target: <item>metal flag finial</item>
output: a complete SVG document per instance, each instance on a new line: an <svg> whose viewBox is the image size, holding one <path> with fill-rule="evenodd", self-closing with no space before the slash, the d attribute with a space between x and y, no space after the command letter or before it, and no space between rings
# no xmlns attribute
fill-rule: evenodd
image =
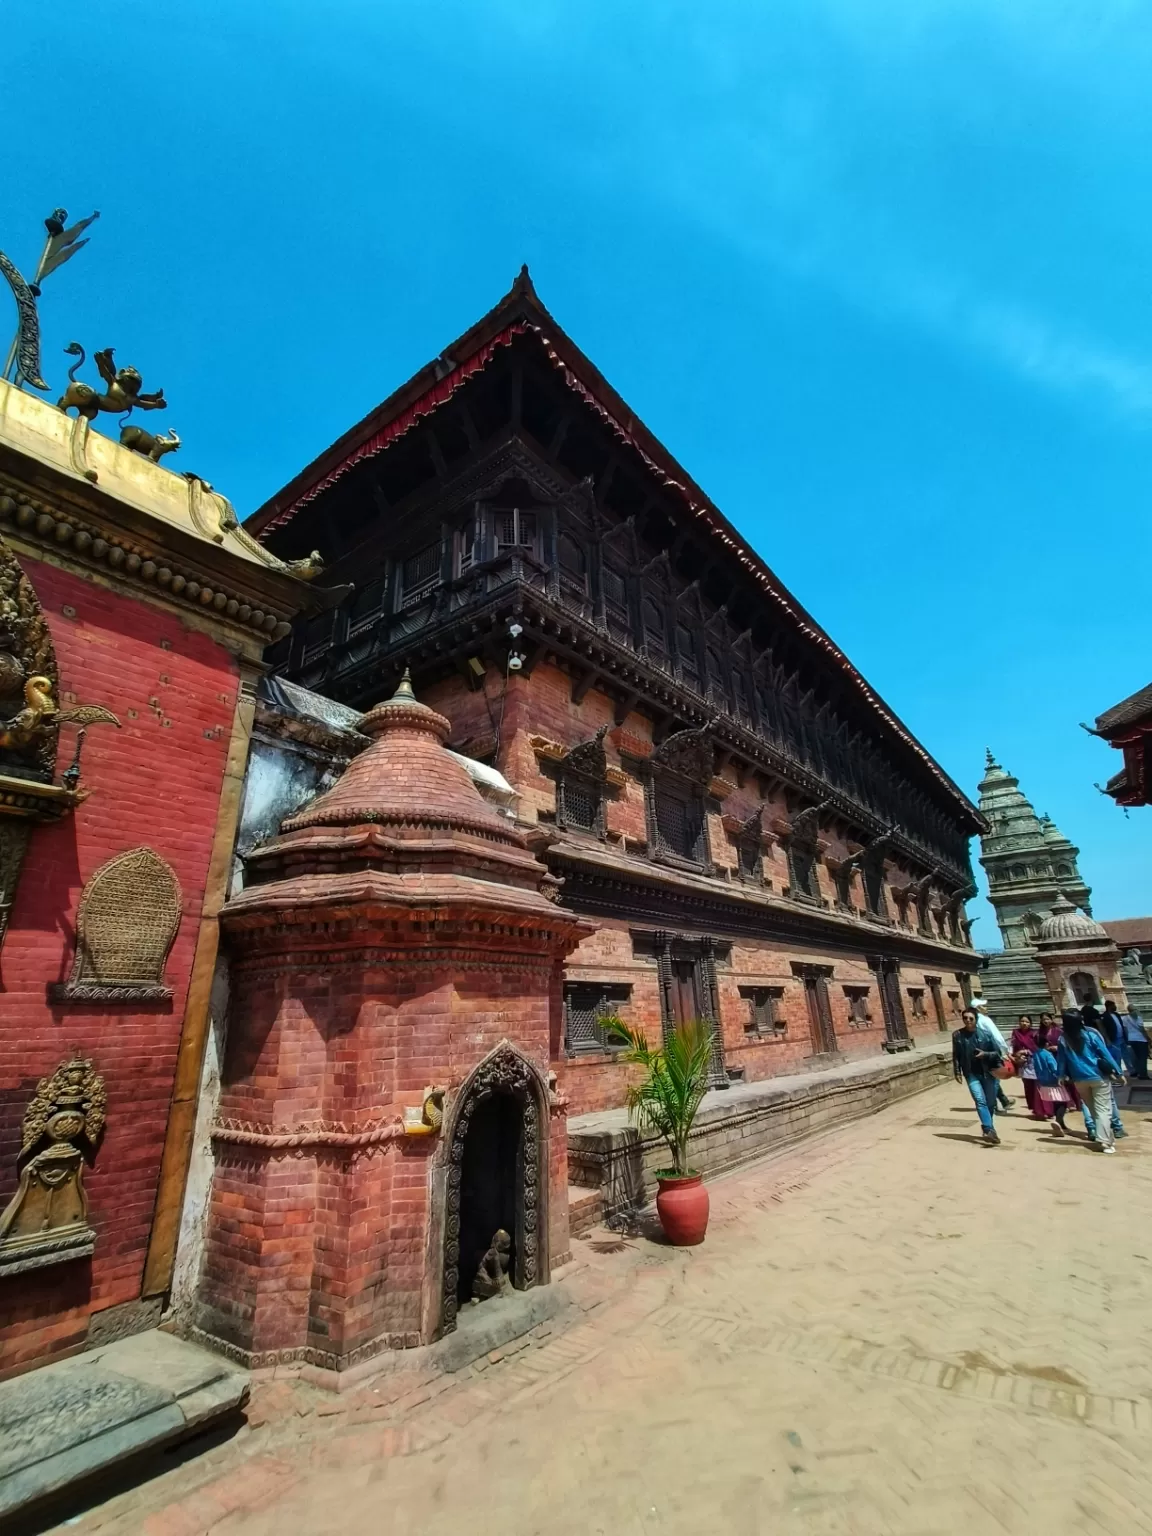
<svg viewBox="0 0 1152 1536"><path fill-rule="evenodd" d="M67 211L57 207L44 221L47 237L32 280L28 282L7 256L0 250L0 271L9 283L17 303L18 317L17 329L7 355L1 377L20 385L27 383L39 391L50 388L40 375L40 327L36 304L42 281L66 262L88 242L80 237L84 230L100 216L98 211L67 228Z"/></svg>

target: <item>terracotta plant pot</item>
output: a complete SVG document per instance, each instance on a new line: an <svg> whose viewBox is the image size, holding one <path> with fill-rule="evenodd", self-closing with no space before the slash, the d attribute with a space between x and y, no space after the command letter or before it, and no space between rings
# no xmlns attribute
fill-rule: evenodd
<svg viewBox="0 0 1152 1536"><path fill-rule="evenodd" d="M670 1243L677 1246L692 1246L703 1242L708 1224L710 1205L709 1197L700 1174L658 1176L657 1209L664 1232Z"/></svg>

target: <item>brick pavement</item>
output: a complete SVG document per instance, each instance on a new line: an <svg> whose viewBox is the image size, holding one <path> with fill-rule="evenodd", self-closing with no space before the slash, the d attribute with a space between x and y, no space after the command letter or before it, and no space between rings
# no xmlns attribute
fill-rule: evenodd
<svg viewBox="0 0 1152 1536"><path fill-rule="evenodd" d="M1129 1116L1131 1136L1112 1160L1091 1152L1080 1138L1060 1143L1022 1116L1007 1117L1000 1150L981 1148L964 1090L948 1085L712 1185L713 1224L705 1246L686 1251L594 1233L565 1282L578 1304L565 1328L549 1326L454 1378L395 1373L335 1400L283 1379L257 1391L251 1425L230 1443L90 1512L70 1529L107 1536L278 1536L419 1530L433 1536L482 1523L507 1536L692 1532L720 1525L735 1536L931 1535L956 1531L1134 1536L1152 1530L1146 1459L1152 1433L1152 1328L1147 1299L1152 1122Z"/></svg>

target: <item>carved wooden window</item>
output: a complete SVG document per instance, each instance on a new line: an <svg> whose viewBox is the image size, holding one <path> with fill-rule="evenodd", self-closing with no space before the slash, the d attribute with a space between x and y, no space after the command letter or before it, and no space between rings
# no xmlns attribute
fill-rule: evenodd
<svg viewBox="0 0 1152 1536"><path fill-rule="evenodd" d="M819 887L816 864L816 851L806 844L793 841L788 846L788 858L791 893L814 900L819 899Z"/></svg>
<svg viewBox="0 0 1152 1536"><path fill-rule="evenodd" d="M557 782L557 825L563 828L573 828L598 833L602 830L603 810L603 786L581 776L561 774Z"/></svg>
<svg viewBox="0 0 1152 1536"><path fill-rule="evenodd" d="M927 1018L925 1003L925 993L923 989L910 989L908 993L911 1007L911 1016L915 1019Z"/></svg>
<svg viewBox="0 0 1152 1536"><path fill-rule="evenodd" d="M606 1015L617 1013L631 1001L631 985L597 982L572 982L564 985L565 1043L568 1054L575 1055L624 1048L619 1040L605 1038L597 1021Z"/></svg>
<svg viewBox="0 0 1152 1536"><path fill-rule="evenodd" d="M657 784L653 792L653 807L658 850L695 863L703 863L704 821L703 808L699 799L688 793Z"/></svg>
<svg viewBox="0 0 1152 1536"><path fill-rule="evenodd" d="M698 688L700 679L699 664L694 635L689 628L682 624L677 624L675 631L676 648L681 678L694 688Z"/></svg>
<svg viewBox="0 0 1152 1536"><path fill-rule="evenodd" d="M842 861L833 871L833 877L835 882L837 904L847 909L854 909L851 896L855 870L853 865L847 861Z"/></svg>
<svg viewBox="0 0 1152 1536"><path fill-rule="evenodd" d="M385 581L376 581L357 590L349 607L349 632L354 633L373 621L383 606L385 595Z"/></svg>
<svg viewBox="0 0 1152 1536"><path fill-rule="evenodd" d="M570 532L562 531L557 542L558 565L561 591L583 600L587 594L588 586L588 565L586 553L577 539Z"/></svg>
<svg viewBox="0 0 1152 1536"><path fill-rule="evenodd" d="M332 638L335 615L335 611L327 611L310 619L303 625L303 662L307 663L324 654L329 647Z"/></svg>
<svg viewBox="0 0 1152 1536"><path fill-rule="evenodd" d="M456 574L463 576L473 569L480 557L480 548L481 538L478 520L467 523L456 535Z"/></svg>
<svg viewBox="0 0 1152 1536"><path fill-rule="evenodd" d="M845 986L844 990L848 1004L849 1021L853 1027L861 1027L869 1025L872 1020L870 1005L870 986Z"/></svg>
<svg viewBox="0 0 1152 1536"><path fill-rule="evenodd" d="M611 634L618 639L627 640L631 638L631 622L629 613L627 583L625 575L606 563L602 569L601 581L603 594L605 621Z"/></svg>
<svg viewBox="0 0 1152 1536"><path fill-rule="evenodd" d="M58 1000L86 1001L159 1000L172 997L172 989L164 982L164 968L181 920L182 906L181 889L172 868L149 847L140 847L110 860L93 875L82 891L77 918L77 947L71 978L54 992Z"/></svg>
<svg viewBox="0 0 1152 1536"><path fill-rule="evenodd" d="M866 860L862 870L866 905L869 912L880 917L887 917L887 908L884 887L884 867L881 860Z"/></svg>
<svg viewBox="0 0 1152 1536"><path fill-rule="evenodd" d="M664 612L662 607L654 598L646 596L641 601L641 615L644 645L650 656L661 660L665 657L667 644Z"/></svg>
<svg viewBox="0 0 1152 1536"><path fill-rule="evenodd" d="M405 610L423 601L440 583L441 573L441 544L438 540L403 560L401 570L401 590L400 607Z"/></svg>
<svg viewBox="0 0 1152 1536"><path fill-rule="evenodd" d="M508 510L499 510L494 513L494 529L498 554L516 550L536 553L538 533L538 519L535 511L513 508Z"/></svg>
<svg viewBox="0 0 1152 1536"><path fill-rule="evenodd" d="M731 677L732 696L736 716L743 721L747 721L749 717L748 698L745 680L741 671L737 668L733 670Z"/></svg>
<svg viewBox="0 0 1152 1536"><path fill-rule="evenodd" d="M780 1015L780 1006L785 990L781 987L741 986L738 992L748 1005L748 1015L744 1025L745 1034L750 1036L761 1035L782 1036L786 1031L786 1023Z"/></svg>
<svg viewBox="0 0 1152 1536"><path fill-rule="evenodd" d="M756 881L761 879L763 871L763 846L760 830L758 826L753 831L740 836L737 842L738 864L738 873L744 879Z"/></svg>
<svg viewBox="0 0 1152 1536"><path fill-rule="evenodd" d="M724 664L719 651L709 646L706 655L709 697L726 707L728 703Z"/></svg>

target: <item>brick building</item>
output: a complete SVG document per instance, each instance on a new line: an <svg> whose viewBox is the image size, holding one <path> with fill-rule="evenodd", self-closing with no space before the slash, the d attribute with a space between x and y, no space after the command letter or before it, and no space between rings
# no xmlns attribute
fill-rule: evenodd
<svg viewBox="0 0 1152 1536"><path fill-rule="evenodd" d="M239 530L230 505L206 485L135 454L31 395L0 381L0 1375L135 1329L158 1317L169 1282L197 1093L208 993L217 954L217 909L225 896L262 650L312 598L307 587Z"/></svg>
<svg viewBox="0 0 1152 1536"><path fill-rule="evenodd" d="M517 820L561 886L560 903L596 925L567 961L553 1063L573 1114L621 1103L625 1073L598 1032L597 1018L612 1008L654 1033L692 1014L714 1021L714 1083L762 1078L842 1054L902 1049L913 1035L949 1029L976 967L963 905L972 889L967 841L983 824L973 806L818 625L612 389L540 303L525 272L500 304L271 499L247 527L284 559L320 548L331 581L355 584L350 600L299 625L269 655L281 675L360 711L387 697L408 666L420 698L451 722L450 746L499 770L518 793Z"/></svg>

